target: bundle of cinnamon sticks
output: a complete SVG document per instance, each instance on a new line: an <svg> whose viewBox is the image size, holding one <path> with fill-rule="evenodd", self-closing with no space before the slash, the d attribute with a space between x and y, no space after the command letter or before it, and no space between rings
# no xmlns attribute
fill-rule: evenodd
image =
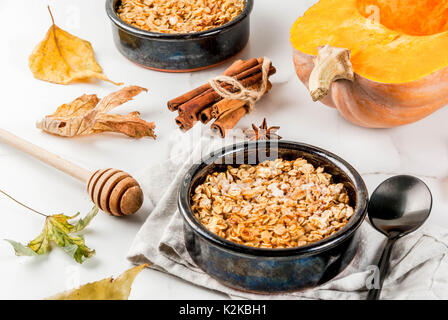
<svg viewBox="0 0 448 320"><path fill-rule="evenodd" d="M192 128L197 121L207 124L213 119L216 119L210 128L224 137L227 130L232 129L244 115L248 112L247 101L226 99L222 97L207 83L180 96L168 102L168 109L173 112L178 110L178 115L175 120L181 130L186 131ZM231 77L240 82L241 85L250 90L259 90L264 75L262 74L264 58L253 58L248 60L237 60L222 74ZM230 92L236 92L238 89L229 84L222 83L222 87ZM270 76L277 71L271 64L267 75ZM269 80L264 94L269 91L272 86Z"/></svg>

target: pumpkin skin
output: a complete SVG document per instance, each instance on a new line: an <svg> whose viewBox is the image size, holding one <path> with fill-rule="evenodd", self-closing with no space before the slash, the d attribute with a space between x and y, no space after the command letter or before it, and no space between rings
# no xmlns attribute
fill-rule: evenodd
<svg viewBox="0 0 448 320"><path fill-rule="evenodd" d="M342 116L353 123L364 127L377 128L388 128L407 124L420 120L448 104L448 30L448 3L440 4L434 8L435 0L321 0L296 22L291 31L291 40L293 47L293 59L297 75L305 85L309 86L310 76L317 66L314 62L318 53L318 47L327 45L348 49L352 55L351 59L353 76L351 80L340 79L332 82L326 96L321 99L324 104L338 109ZM392 25L396 19L392 19L390 7L395 7L408 2L408 14L429 15L425 10L442 10L445 15L439 14L440 20L435 19L428 25L422 24L406 25L406 19L402 19ZM366 17L364 10L370 4L378 6L385 16L381 18L392 30L381 24ZM414 9L411 4L417 2Z"/></svg>

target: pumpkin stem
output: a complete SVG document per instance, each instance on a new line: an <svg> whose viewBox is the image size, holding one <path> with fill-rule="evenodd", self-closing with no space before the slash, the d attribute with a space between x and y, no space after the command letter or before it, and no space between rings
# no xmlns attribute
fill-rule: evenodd
<svg viewBox="0 0 448 320"><path fill-rule="evenodd" d="M332 47L328 45L318 48L318 54L314 61L314 68L309 79L309 90L313 101L318 101L325 97L329 92L332 83L337 80L344 79L354 81L354 74L350 58L350 52L348 49Z"/></svg>

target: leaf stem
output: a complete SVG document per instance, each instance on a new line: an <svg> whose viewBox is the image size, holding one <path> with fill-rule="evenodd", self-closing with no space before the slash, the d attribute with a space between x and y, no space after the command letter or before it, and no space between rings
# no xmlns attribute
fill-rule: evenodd
<svg viewBox="0 0 448 320"><path fill-rule="evenodd" d="M54 19L52 13L50 9L50 7L48 4L47 8L50 14L53 26L55 25Z"/></svg>
<svg viewBox="0 0 448 320"><path fill-rule="evenodd" d="M24 207L42 216L47 217L49 216L47 215L42 213L31 208L17 200L5 192L0 189L0 193L4 194L6 196L15 202Z"/></svg>

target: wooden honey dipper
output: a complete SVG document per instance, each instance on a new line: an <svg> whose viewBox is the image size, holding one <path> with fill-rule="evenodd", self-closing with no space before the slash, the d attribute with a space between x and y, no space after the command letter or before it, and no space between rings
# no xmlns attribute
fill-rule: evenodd
<svg viewBox="0 0 448 320"><path fill-rule="evenodd" d="M142 206L144 197L142 190L137 181L128 174L120 170L112 169L97 170L93 173L52 153L37 146L14 135L6 130L0 129L0 141L5 143L34 157L51 166L87 184L87 190L93 202L102 210L110 215L119 216L124 216L133 214Z"/></svg>

